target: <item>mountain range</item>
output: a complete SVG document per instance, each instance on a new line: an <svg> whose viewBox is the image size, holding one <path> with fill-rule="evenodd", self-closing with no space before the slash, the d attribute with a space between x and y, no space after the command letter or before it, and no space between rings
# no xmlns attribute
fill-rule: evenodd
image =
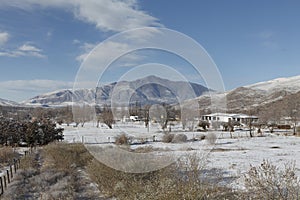
<svg viewBox="0 0 300 200"><path fill-rule="evenodd" d="M57 91L40 95L21 103L22 105L33 106L57 106L70 105L73 103L84 103L91 104L96 103L99 105L115 103L113 104L124 105L133 104L137 102L142 105L149 104L157 104L162 103L171 104L175 104L182 101L200 96L209 90L209 89L199 84L180 81L173 81L153 76L149 76L144 78L131 81L122 81L104 85L93 89L83 89L73 90L69 89Z"/></svg>
<svg viewBox="0 0 300 200"><path fill-rule="evenodd" d="M182 81L173 81L153 76L149 76L144 78L133 81L122 81L109 84L93 89L81 89L73 91L72 89L61 90L39 95L21 103L0 99L0 105L5 106L63 106L72 104L72 102L79 102L103 104L117 103L126 105L138 102L141 104L155 104L159 103L176 104L185 101L187 104L193 101L197 101L196 106L200 105L200 109L205 110L210 109L212 96L217 97L222 96L226 98L227 108L227 112L244 112L248 110L260 110L264 108L286 104L299 99L300 93L300 76L284 78L280 78L237 88L221 94L213 91L201 85L194 83L189 83Z"/></svg>
<svg viewBox="0 0 300 200"><path fill-rule="evenodd" d="M268 81L258 83L238 88L228 91L223 94L226 98L227 112L235 113L253 111L257 113L260 110L265 109L271 105L275 105L279 108L282 107L281 104L289 104L294 103L299 95L300 91L300 76L293 76L295 77L284 78L280 78ZM198 105L203 105L202 110L209 109L211 96L207 94L201 96L197 98L197 101L201 103ZM212 95L221 95L219 94L209 94Z"/></svg>
<svg viewBox="0 0 300 200"><path fill-rule="evenodd" d="M3 106L19 106L20 104L16 102L4 99L1 99L0 97L0 105Z"/></svg>

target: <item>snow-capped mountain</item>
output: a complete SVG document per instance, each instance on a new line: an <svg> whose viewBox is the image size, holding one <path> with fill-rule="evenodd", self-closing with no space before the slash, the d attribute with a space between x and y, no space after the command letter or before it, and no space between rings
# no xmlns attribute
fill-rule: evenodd
<svg viewBox="0 0 300 200"><path fill-rule="evenodd" d="M228 91L223 94L215 94L203 95L197 98L197 101L199 101L201 106L200 109L204 111L204 110L211 109L210 99L217 95L225 97L220 100L226 102L227 108L222 111L231 112L244 112L248 110L259 110L270 105L275 105L279 107L283 107L279 104L288 104L298 96L300 92L300 76L293 77L285 78L280 78L264 82L262 82L238 88Z"/></svg>
<svg viewBox="0 0 300 200"><path fill-rule="evenodd" d="M1 99L0 97L0 106L18 106L20 105L16 102L4 99Z"/></svg>
<svg viewBox="0 0 300 200"><path fill-rule="evenodd" d="M279 78L272 80L258 83L246 86L245 87L255 90L261 90L270 93L281 91L287 91L285 92L295 93L299 91L300 89L300 75L298 76L297 76L286 78Z"/></svg>
<svg viewBox="0 0 300 200"><path fill-rule="evenodd" d="M126 105L137 102L144 104L152 104L164 102L170 104L175 104L181 102L177 97L181 97L181 100L186 100L184 104L190 104L194 106L194 109L198 109L199 104L201 110L214 110L210 107L215 105L211 104L212 97L221 101L225 101L227 108L226 112L242 112L251 109L258 110L268 105L277 105L281 102L289 101L298 96L300 92L300 76L285 78L281 78L237 88L222 94L217 94L213 92L208 93L209 90L203 86L193 83L188 84L180 81L172 81L152 76L132 81L123 81L116 83L111 83L95 89L64 90L57 91L37 96L29 100L21 103L24 105L35 106L47 105L48 106L62 106L72 104L72 102L81 102L103 104L109 104L114 103ZM190 88L188 87L192 87L192 93Z"/></svg>
<svg viewBox="0 0 300 200"><path fill-rule="evenodd" d="M197 97L209 90L205 87L195 83L189 83L181 81L172 81L154 76L149 76L144 78L133 81L126 81L116 82L92 89L79 89L74 91L70 89L56 91L37 96L27 101L22 102L22 104L33 106L43 105L52 106L62 106L72 104L72 102L77 103L82 102L90 104L92 103L96 103L100 105L113 103L126 105L138 102L143 105L144 104L166 103L171 104L181 101Z"/></svg>

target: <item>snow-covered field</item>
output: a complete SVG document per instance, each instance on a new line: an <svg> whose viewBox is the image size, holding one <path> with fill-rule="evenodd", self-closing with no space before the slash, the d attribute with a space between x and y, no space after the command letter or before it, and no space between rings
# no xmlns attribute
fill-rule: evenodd
<svg viewBox="0 0 300 200"><path fill-rule="evenodd" d="M207 140L193 141L189 141L185 143L164 143L160 141L164 133L163 134L158 125L152 123L149 129L145 128L142 123L119 123L115 125L113 129L109 129L104 125L97 129L94 123L88 123L83 127L63 126L65 129L64 133L66 142L83 142L87 145L113 145L116 136L125 133L134 138L130 149L141 147L150 146L163 151L171 151L179 156L197 152L205 152L208 156L206 161L208 167L220 169L230 176L239 177L249 169L251 165L256 166L261 164L263 160L268 160L282 168L288 162L295 162L298 176L300 177L300 137L288 136L281 134L277 134L263 133L264 137L260 137L256 136L252 138L249 137L249 132L245 131L237 131L233 133L233 139L228 132L215 131L201 132L196 132L182 131L180 127L172 127L172 133L177 134L182 133L188 136L188 140L201 135L210 134L215 133L218 138L213 146ZM145 144L139 144L140 139L148 140ZM233 185L238 186L238 180ZM157 142L152 142L154 137Z"/></svg>

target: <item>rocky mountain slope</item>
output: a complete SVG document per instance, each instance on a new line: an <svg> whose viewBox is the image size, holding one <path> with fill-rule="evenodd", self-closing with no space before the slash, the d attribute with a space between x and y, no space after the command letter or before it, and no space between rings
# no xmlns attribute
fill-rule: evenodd
<svg viewBox="0 0 300 200"><path fill-rule="evenodd" d="M208 89L201 85L193 83L188 83L181 81L172 81L153 76L149 76L144 78L133 81L120 81L122 82L108 84L94 89L81 89L73 91L70 89L57 91L37 96L27 101L22 102L22 104L30 106L42 105L53 106L60 106L72 104L72 102L83 102L91 104L96 103L100 105L107 104L121 104L128 105L137 102L141 104L150 104L163 103L173 104L189 99L197 97L208 91Z"/></svg>
<svg viewBox="0 0 300 200"><path fill-rule="evenodd" d="M299 95L300 89L300 76L296 76L294 77L284 78L280 78L264 82L257 83L255 84L237 88L233 90L226 92L224 95L223 101L225 101L227 106L227 112L247 112L250 110L257 113L259 110L263 110L267 107L272 108L270 104L279 108L285 107L281 104L292 104L294 100L296 100ZM211 100L211 95L214 97L216 95L221 95L221 94L209 94L198 97L197 99L200 103L202 110L209 109L213 109L206 105L210 98Z"/></svg>
<svg viewBox="0 0 300 200"><path fill-rule="evenodd" d="M0 97L0 106L18 106L20 105L16 102L4 99L1 99Z"/></svg>

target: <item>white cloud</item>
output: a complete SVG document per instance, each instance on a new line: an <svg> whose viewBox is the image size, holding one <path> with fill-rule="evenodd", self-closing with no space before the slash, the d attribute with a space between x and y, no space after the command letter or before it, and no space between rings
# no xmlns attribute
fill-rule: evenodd
<svg viewBox="0 0 300 200"><path fill-rule="evenodd" d="M80 44L81 43L80 40L76 39L75 39L73 40L73 44L77 45L75 44Z"/></svg>
<svg viewBox="0 0 300 200"><path fill-rule="evenodd" d="M21 1L17 0L3 1L0 6L15 6L24 9L34 9L38 6L43 7L56 7L71 10L76 18L85 22L95 25L99 30L104 31L113 31L117 32L139 27L152 26L162 26L158 21L158 19L154 17L139 9L137 0L84 0L86 1L78 0L54 0L50 1L30 0L25 0Z"/></svg>
<svg viewBox="0 0 300 200"><path fill-rule="evenodd" d="M83 53L76 58L77 61L81 62L85 60L88 56L88 64L85 65L90 69L96 68L100 66L103 67L104 63L107 63L111 58L121 56L124 52L128 52L130 48L129 44L125 43L112 41L109 41L102 44L102 48L93 50L96 46L96 44L86 43L84 43L81 47L82 50L83 48ZM134 53L124 55L122 58L119 58L123 60L119 60L122 64L122 66L130 66L134 62L143 58ZM105 49L105 51L101 50Z"/></svg>
<svg viewBox="0 0 300 200"><path fill-rule="evenodd" d="M0 46L4 45L8 40L10 35L6 32L0 32Z"/></svg>
<svg viewBox="0 0 300 200"><path fill-rule="evenodd" d="M24 44L18 48L18 50L26 52L41 52L42 50L34 46L26 44Z"/></svg>
<svg viewBox="0 0 300 200"><path fill-rule="evenodd" d="M53 31L48 31L47 33L47 37L51 37L53 33L51 32Z"/></svg>
<svg viewBox="0 0 300 200"><path fill-rule="evenodd" d="M12 50L4 51L0 52L0 56L13 57L29 56L32 57L44 58L47 57L43 54L42 53L42 49L36 47L30 44L28 44L26 43L14 50Z"/></svg>

